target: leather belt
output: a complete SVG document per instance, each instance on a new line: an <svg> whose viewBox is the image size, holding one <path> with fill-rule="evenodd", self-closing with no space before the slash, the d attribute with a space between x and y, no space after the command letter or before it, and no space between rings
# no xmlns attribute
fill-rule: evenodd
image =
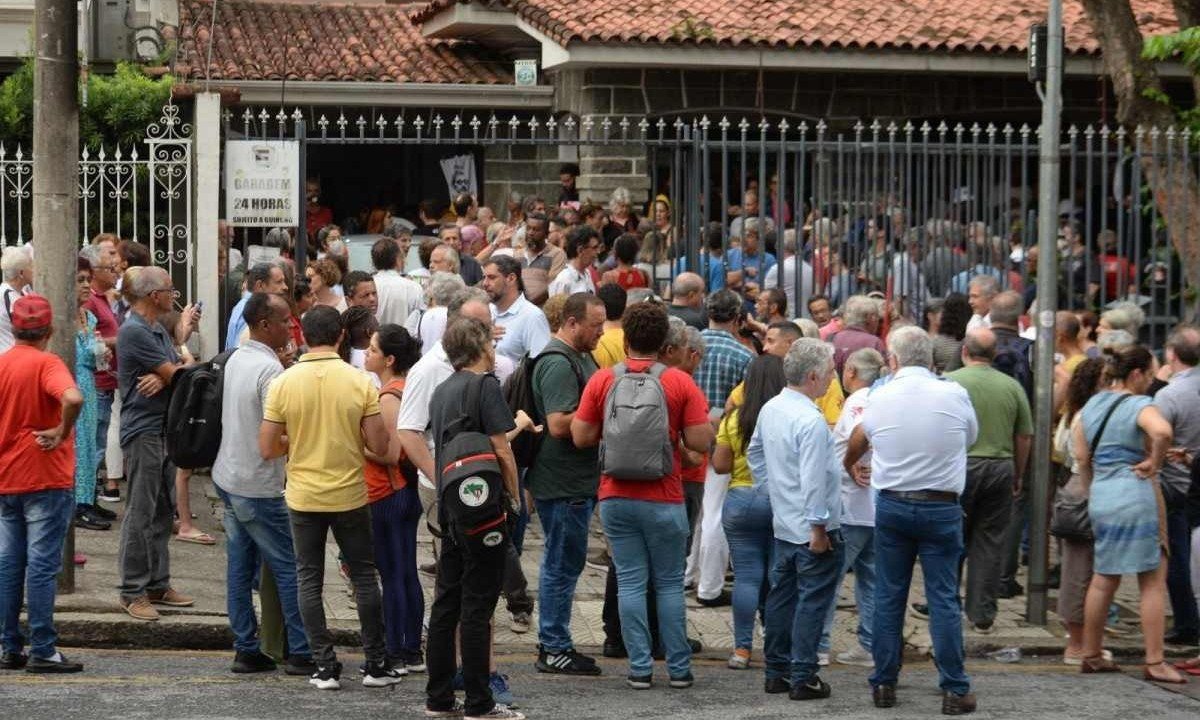
<svg viewBox="0 0 1200 720"><path fill-rule="evenodd" d="M885 489L880 491L881 494L899 500L919 502L949 502L956 503L960 500L958 494L947 491L926 490L914 491L898 491Z"/></svg>

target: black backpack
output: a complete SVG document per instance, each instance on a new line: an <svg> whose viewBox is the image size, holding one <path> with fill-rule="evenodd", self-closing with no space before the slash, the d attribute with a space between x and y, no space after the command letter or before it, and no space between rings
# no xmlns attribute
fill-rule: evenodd
<svg viewBox="0 0 1200 720"><path fill-rule="evenodd" d="M996 333L996 353L992 365L997 370L1011 377L1021 385L1031 405L1034 401L1034 378L1032 366L1032 351L1034 342L1025 338L1007 333Z"/></svg>
<svg viewBox="0 0 1200 720"><path fill-rule="evenodd" d="M225 365L235 349L218 355L208 361L180 369L175 374L171 383L164 429L167 456L176 467L184 469L208 468L214 464L220 446L222 433L223 378Z"/></svg>
<svg viewBox="0 0 1200 720"><path fill-rule="evenodd" d="M581 370L576 363L566 352L550 349L543 351L536 356L525 355L512 374L506 379L503 389L504 396L510 410L515 415L518 410L523 410L537 424L543 424L546 420L537 412L534 396L533 380L535 367L538 361L545 357L556 355L566 359L575 373L581 394L586 383ZM536 459L546 433L546 429L541 433L523 432L510 442L517 466L521 470L531 467Z"/></svg>
<svg viewBox="0 0 1200 720"><path fill-rule="evenodd" d="M484 375L473 375L467 383L465 401L466 412L443 426L437 441L435 464L437 489L440 500L442 530L447 532L453 527L469 541L493 548L504 540L507 516L502 473L489 437L481 431L478 419Z"/></svg>

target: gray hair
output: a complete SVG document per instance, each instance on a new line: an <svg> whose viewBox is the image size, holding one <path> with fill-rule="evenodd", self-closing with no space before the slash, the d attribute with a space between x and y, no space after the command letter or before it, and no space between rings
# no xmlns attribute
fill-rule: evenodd
<svg viewBox="0 0 1200 720"><path fill-rule="evenodd" d="M702 355L706 352L706 342L701 332L694 327L685 325L686 341L688 348Z"/></svg>
<svg viewBox="0 0 1200 720"><path fill-rule="evenodd" d="M826 373L834 366L834 350L831 344L812 338L801 338L793 342L783 361L783 369L786 382L790 385L794 386L803 384L811 373Z"/></svg>
<svg viewBox="0 0 1200 720"><path fill-rule="evenodd" d="M276 227L271 229L266 233L263 243L265 247L276 248L286 248L290 245L291 237L288 231L281 227Z"/></svg>
<svg viewBox="0 0 1200 720"><path fill-rule="evenodd" d="M687 329L689 326L680 318L672 315L668 317L668 331L664 342L664 346L683 347L687 344Z"/></svg>
<svg viewBox="0 0 1200 720"><path fill-rule="evenodd" d="M471 302L478 302L488 308L491 299L482 288L472 286L466 287L456 293L447 305L447 309L448 321L452 322L460 315L462 307Z"/></svg>
<svg viewBox="0 0 1200 720"><path fill-rule="evenodd" d="M751 233L760 236L759 218L755 217L749 217L744 219L742 226L742 238Z"/></svg>
<svg viewBox="0 0 1200 720"><path fill-rule="evenodd" d="M448 261L457 273L461 270L461 263L458 252L447 244L443 243L438 245L434 248L433 252L440 250L447 256Z"/></svg>
<svg viewBox="0 0 1200 720"><path fill-rule="evenodd" d="M802 337L809 338L820 338L820 330L814 321L808 318L800 318L796 318L792 321L799 329Z"/></svg>
<svg viewBox="0 0 1200 720"><path fill-rule="evenodd" d="M630 192L627 188L621 186L614 189L610 197L609 210L614 212L619 205L632 205L632 200Z"/></svg>
<svg viewBox="0 0 1200 720"><path fill-rule="evenodd" d="M653 298L653 290L646 288L633 288L627 292L627 306L649 301L649 300Z"/></svg>
<svg viewBox="0 0 1200 720"><path fill-rule="evenodd" d="M1123 330L1135 336L1145 320L1145 313L1139 306L1131 302L1120 302L1110 305L1108 310L1101 314L1100 320L1105 321L1112 330Z"/></svg>
<svg viewBox="0 0 1200 720"><path fill-rule="evenodd" d="M783 236L783 246L784 252L793 254L796 253L797 247L797 231L793 228L789 228L784 231Z"/></svg>
<svg viewBox="0 0 1200 720"><path fill-rule="evenodd" d="M836 224L831 218L823 217L814 221L811 231L811 236L817 243L829 241L833 239L836 231Z"/></svg>
<svg viewBox="0 0 1200 720"><path fill-rule="evenodd" d="M1101 350L1115 349L1130 346L1135 344L1135 338L1132 334L1125 330L1113 330L1104 333L1097 338L1097 347Z"/></svg>
<svg viewBox="0 0 1200 720"><path fill-rule="evenodd" d="M1022 296L1014 291L1006 291L995 295L991 303L989 313L992 324L1013 327L1017 327L1024 303Z"/></svg>
<svg viewBox="0 0 1200 720"><path fill-rule="evenodd" d="M879 305L871 298L864 295L853 295L846 300L842 313L844 325L848 327L859 327L865 324L869 318L879 316Z"/></svg>
<svg viewBox="0 0 1200 720"><path fill-rule="evenodd" d="M145 266L132 276L132 281L129 287L123 287L123 293L135 300L140 300L146 298L153 292L160 289L164 280L170 279L165 269L154 266Z"/></svg>
<svg viewBox="0 0 1200 720"><path fill-rule="evenodd" d="M427 291L427 296L430 303L436 306L448 306L456 294L466 288L465 283L459 274L440 271L432 274Z"/></svg>
<svg viewBox="0 0 1200 720"><path fill-rule="evenodd" d="M912 325L907 325L894 330L888 335L887 344L889 352L896 360L899 367L916 367L931 368L933 359L933 348L932 341L927 332L919 327Z"/></svg>
<svg viewBox="0 0 1200 720"><path fill-rule="evenodd" d="M848 356L845 362L846 366L853 369L857 379L869 385L875 382L883 373L886 367L886 361L878 351L872 348L861 348Z"/></svg>
<svg viewBox="0 0 1200 720"><path fill-rule="evenodd" d="M4 249L3 254L0 258L0 270L2 270L3 280L7 281L15 279L20 273L31 268L33 261L32 254L28 245L9 247Z"/></svg>
<svg viewBox="0 0 1200 720"><path fill-rule="evenodd" d="M88 262L89 266L94 270L101 264L99 246L94 244L87 244L79 252L79 257Z"/></svg>
<svg viewBox="0 0 1200 720"><path fill-rule="evenodd" d="M988 297L996 295L1000 289L999 283L993 275L989 274L982 274L972 277L968 284L969 287L974 286L983 294Z"/></svg>

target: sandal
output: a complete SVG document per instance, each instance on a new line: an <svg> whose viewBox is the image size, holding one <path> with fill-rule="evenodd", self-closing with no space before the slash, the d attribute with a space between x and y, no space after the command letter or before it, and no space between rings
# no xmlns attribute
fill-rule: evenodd
<svg viewBox="0 0 1200 720"><path fill-rule="evenodd" d="M1086 657L1081 660L1080 671L1084 674L1115 673L1121 672L1119 666L1111 660L1106 659L1101 654L1100 656Z"/></svg>
<svg viewBox="0 0 1200 720"><path fill-rule="evenodd" d="M216 544L216 540L211 536L204 532L198 532L197 534L191 535L187 535L179 534L176 536L179 541L209 546Z"/></svg>
<svg viewBox="0 0 1200 720"><path fill-rule="evenodd" d="M1200 671L1200 657L1179 661L1173 664L1175 668L1186 672L1192 670Z"/></svg>
<svg viewBox="0 0 1200 720"><path fill-rule="evenodd" d="M1150 668L1155 667L1163 667L1174 673L1176 671L1161 660L1155 663L1148 663L1143 666L1143 676L1145 680L1153 682L1171 684L1184 684L1188 682L1187 678L1184 674L1171 678L1156 677L1151 673Z"/></svg>

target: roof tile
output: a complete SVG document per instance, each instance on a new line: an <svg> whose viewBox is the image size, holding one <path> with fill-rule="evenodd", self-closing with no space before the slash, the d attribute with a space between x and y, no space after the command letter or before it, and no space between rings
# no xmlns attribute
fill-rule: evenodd
<svg viewBox="0 0 1200 720"><path fill-rule="evenodd" d="M470 42L425 39L409 16L421 5L290 2L268 2L261 0L219 0L210 68L213 79L276 80L280 79L483 84L511 84L511 67ZM183 77L205 78L213 0L180 0L179 63Z"/></svg>

